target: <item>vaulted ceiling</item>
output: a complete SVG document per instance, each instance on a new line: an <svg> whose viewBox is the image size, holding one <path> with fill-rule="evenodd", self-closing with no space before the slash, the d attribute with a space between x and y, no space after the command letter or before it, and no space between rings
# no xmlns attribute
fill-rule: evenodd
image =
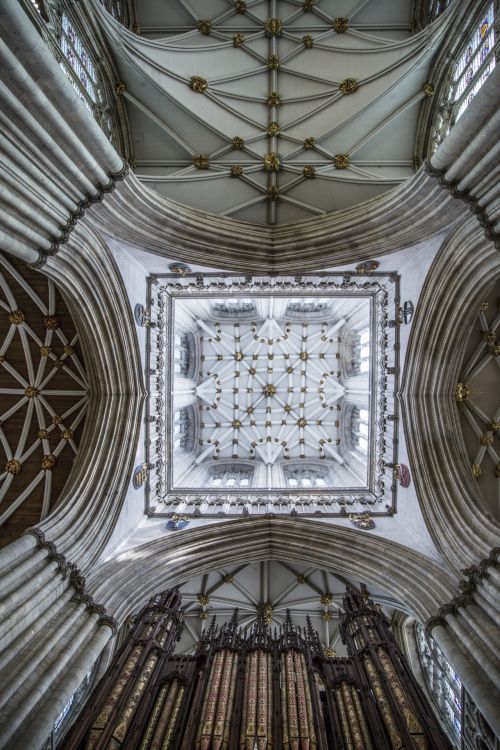
<svg viewBox="0 0 500 750"><path fill-rule="evenodd" d="M0 254L0 543L0 547L16 538L27 528L44 520L53 509L69 475L80 441L88 404L88 383L74 322L54 282L19 262Z"/></svg>
<svg viewBox="0 0 500 750"><path fill-rule="evenodd" d="M500 316L500 285L498 280L485 297L480 307L471 332L464 358L460 377L461 385L457 387L456 397L458 404L463 435L472 473L479 485L478 502L496 518L500 520L500 345L499 338Z"/></svg>
<svg viewBox="0 0 500 750"><path fill-rule="evenodd" d="M324 648L334 649L340 657L345 655L345 649L340 639L339 628L339 613L343 611L342 598L348 585L370 594L390 619L396 609L404 608L383 592L373 590L367 591L366 586L330 571L280 560L265 560L258 563L240 565L222 570L215 570L207 575L194 577L180 587L186 624L177 651L187 653L193 651L202 632L215 616L218 626L228 621L237 607L241 627L252 627L260 613L272 628L281 626L289 609L296 626L304 627L308 615L313 626L318 632Z"/></svg>
<svg viewBox="0 0 500 750"><path fill-rule="evenodd" d="M273 225L311 218L374 198L413 175L416 131L421 104L426 95L430 65L443 26L427 28L418 33L410 33L411 0L381 0L375 4L362 0L303 2L299 0L169 0L163 3L147 0L138 4L139 26L133 34L100 8L103 26L115 55L121 79L116 89L125 99L131 127L136 175L163 195L181 203L245 221Z"/></svg>

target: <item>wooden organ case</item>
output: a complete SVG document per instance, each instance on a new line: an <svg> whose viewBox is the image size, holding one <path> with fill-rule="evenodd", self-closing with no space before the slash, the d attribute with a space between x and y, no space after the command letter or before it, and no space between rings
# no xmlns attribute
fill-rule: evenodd
<svg viewBox="0 0 500 750"><path fill-rule="evenodd" d="M136 618L133 628L63 741L64 750L446 750L452 748L394 638L386 618L378 606L352 589L346 592L340 628L349 656L345 658L327 658L309 618L305 630L295 626L289 612L281 629L271 628L261 616L250 630L238 627L238 612L220 628L213 621L202 636L194 655L177 655L173 653L183 627L180 592L176 588L153 597Z"/></svg>

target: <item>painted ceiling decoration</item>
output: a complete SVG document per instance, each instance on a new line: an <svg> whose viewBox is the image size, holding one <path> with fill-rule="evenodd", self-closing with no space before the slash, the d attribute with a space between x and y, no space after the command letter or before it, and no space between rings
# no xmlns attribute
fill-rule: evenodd
<svg viewBox="0 0 500 750"><path fill-rule="evenodd" d="M247 277L213 273L157 276L150 279L151 326L147 328L150 356L148 370L147 466L154 467L146 484L150 512L176 518L234 516L274 512L321 516L355 514L391 514L395 511L397 451L397 388L399 327L395 324L399 297L399 276L370 270L367 274L321 273L308 277ZM361 516L355 520L364 528L373 528L373 520Z"/></svg>
<svg viewBox="0 0 500 750"><path fill-rule="evenodd" d="M64 486L78 448L85 419L88 400L88 384L79 347L79 338L68 310L53 282L20 263L0 254L0 474L0 518L2 546L17 537L26 528L43 520L53 508Z"/></svg>
<svg viewBox="0 0 500 750"><path fill-rule="evenodd" d="M470 464L470 471L479 484L480 490L478 497L493 517L500 519L500 342L499 337L500 315L500 303L499 284L496 283L481 305L468 342L459 382L456 388L455 397L460 413L460 419L466 448Z"/></svg>
<svg viewBox="0 0 500 750"><path fill-rule="evenodd" d="M432 54L445 28L439 23L417 33L410 31L411 1L384 0L376 4L354 0L342 4L342 17L334 0L306 3L295 0L253 0L243 5L220 0L176 0L160 5L149 0L140 4L138 35L126 29L96 2L95 6L114 51L121 79L115 89L125 99L131 127L134 152L133 165L140 180L170 199L225 216L271 226L314 217L373 198L401 183L414 173L414 148L420 105L434 90L428 79Z"/></svg>
<svg viewBox="0 0 500 750"><path fill-rule="evenodd" d="M367 594L366 586L331 571L280 560L267 560L214 571L202 576L195 576L180 586L186 627L177 648L177 653L192 653L203 632L210 624L214 616L218 626L228 621L237 607L241 627L251 628L260 614L268 625L275 627L282 625L288 609L297 627L305 627L308 614L319 635L323 646L331 657L336 653L340 656L345 655L345 648L341 642L339 630L339 614L342 610L342 596L347 585ZM370 590L370 594L390 619L396 610L405 608L383 592Z"/></svg>

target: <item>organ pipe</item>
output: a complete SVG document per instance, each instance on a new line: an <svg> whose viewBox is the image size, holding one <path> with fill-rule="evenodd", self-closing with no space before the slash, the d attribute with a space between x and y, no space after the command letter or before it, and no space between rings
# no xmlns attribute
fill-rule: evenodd
<svg viewBox="0 0 500 750"><path fill-rule="evenodd" d="M229 622L219 627L215 621L203 632L194 654L187 656L173 653L183 627L180 593L174 588L155 597L141 610L127 638L65 739L64 750L228 750L447 750L452 749L397 645L384 614L368 599L350 588L345 594L340 629L349 656L340 658L325 655L318 635L308 619L306 630L296 627L289 611L281 628L272 631L261 613L251 630L239 628L237 609Z"/></svg>

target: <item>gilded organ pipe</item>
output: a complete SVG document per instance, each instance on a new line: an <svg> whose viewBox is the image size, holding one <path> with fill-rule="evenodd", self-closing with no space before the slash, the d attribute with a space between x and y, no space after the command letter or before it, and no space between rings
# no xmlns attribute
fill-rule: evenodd
<svg viewBox="0 0 500 750"><path fill-rule="evenodd" d="M355 590L347 590L339 628L349 656L328 658L309 619L305 632L295 626L289 611L282 627L272 632L262 615L248 632L238 627L237 611L230 622L219 627L214 622L203 632L194 655L174 654L175 644L183 629L180 593L174 590L158 595L140 612L130 633L63 743L66 750L253 750L452 750L397 645L382 611Z"/></svg>

